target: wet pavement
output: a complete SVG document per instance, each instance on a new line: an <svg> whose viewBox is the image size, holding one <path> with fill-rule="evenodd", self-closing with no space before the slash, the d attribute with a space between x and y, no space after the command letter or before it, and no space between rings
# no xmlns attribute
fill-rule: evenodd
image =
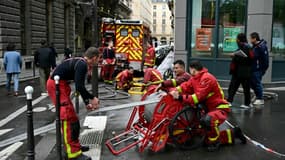
<svg viewBox="0 0 285 160"><path fill-rule="evenodd" d="M285 104L285 91L278 91L279 97L279 101L271 100L267 100L264 106L256 106L250 109L244 109L239 107L242 103L243 96L237 95L232 108L232 112L228 118L230 123L234 125L239 125L247 136L273 150L285 154L285 116L284 118L285 110L284 106ZM242 159L267 160L278 160L285 159L285 157L281 157L266 150L249 141L246 145L243 145L238 142L234 145L221 147L217 152L208 152L202 147L198 149L190 151L182 151L172 146L168 146L163 150L157 153L154 153L147 149L142 153L139 153L137 146L117 156L112 155L106 146L103 146L102 153L102 160L154 160L152 159L160 160L167 159L196 160L201 159L210 160L214 160L218 159L223 160L238 160ZM109 138L113 138L112 132L115 131L116 135L123 131L128 121L129 116L132 110L128 109L126 110L107 112L108 121L104 139L105 141ZM226 127L230 127L226 124L222 124Z"/></svg>
<svg viewBox="0 0 285 160"><path fill-rule="evenodd" d="M264 106L256 106L251 109L243 109L239 107L242 103L243 98L242 95L237 95L232 108L232 112L229 117L229 122L234 125L239 125L247 136L273 150L281 153L285 153L285 107L285 90L279 90L277 91L272 91L279 95L278 101L272 100L267 100ZM216 152L209 153L202 147L198 149L190 151L182 151L170 145L158 153L154 153L147 149L143 153L139 153L137 147L135 147L117 156L112 155L111 153L103 143L102 148L101 160L161 160L165 159L198 160L198 159L213 160L219 159L224 160L256 159L257 160L283 160L275 154L269 152L250 142L245 145L243 145L237 142L237 144L230 146L224 146ZM25 95L23 91L25 86L30 85L34 86L36 92L32 95L35 99L41 96L38 90L38 80L21 83L20 88L20 97L6 96L6 92L4 87L0 87L0 110L1 108L0 117L1 120L22 107L26 104ZM118 134L124 130L129 118L132 109L124 109L126 110L112 111L95 114L98 115L107 115L108 117L106 130L105 130L103 142L104 142L109 138L113 137L112 132L114 131ZM54 113L49 106L50 100L46 97L34 106L34 108L46 108L46 110L42 112L38 112L34 113L34 129L51 123L55 120ZM25 112L11 121L4 125L0 126L0 130L5 129L12 128L14 129L10 132L0 136L0 141L17 136L18 135L26 132L26 115ZM105 107L128 103L140 100L140 96L133 96L128 99L116 100L102 100L101 105ZM21 147L8 158L12 160L24 160L26 153L26 141L22 141L25 143ZM80 114L82 120L88 114L84 107L81 107ZM48 134L42 134L35 137L35 144L36 144ZM51 160L55 159L55 151L52 151L47 160ZM228 127L228 125L224 123L224 127ZM0 151L4 148L3 146Z"/></svg>

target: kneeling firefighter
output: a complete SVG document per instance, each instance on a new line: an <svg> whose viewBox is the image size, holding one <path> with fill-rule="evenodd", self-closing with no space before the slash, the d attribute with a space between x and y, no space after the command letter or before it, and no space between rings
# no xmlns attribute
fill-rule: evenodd
<svg viewBox="0 0 285 160"><path fill-rule="evenodd" d="M218 127L226 120L230 111L229 104L224 98L224 94L216 79L213 75L209 73L207 69L203 67L199 61L194 61L190 63L190 69L191 77L189 81L183 83L174 90L169 93L176 99L182 102L191 106L196 106L201 103L205 104L205 109L207 112L206 116L201 118L201 125L205 127L207 136L205 142L207 146L208 151L213 151L218 149L221 144L233 144L235 140L235 137L240 139L243 144L246 144L246 139L239 127L235 127L234 129L229 129L220 131Z"/></svg>
<svg viewBox="0 0 285 160"><path fill-rule="evenodd" d="M134 71L133 67L129 67L129 68L119 73L116 77L116 89L127 91L132 87L133 79L133 75Z"/></svg>

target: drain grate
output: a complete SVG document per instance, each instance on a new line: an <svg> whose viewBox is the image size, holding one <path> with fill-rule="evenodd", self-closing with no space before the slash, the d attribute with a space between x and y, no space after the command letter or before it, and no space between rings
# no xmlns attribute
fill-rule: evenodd
<svg viewBox="0 0 285 160"><path fill-rule="evenodd" d="M86 129L81 133L80 140L81 144L86 145L87 145L92 148L94 147L98 147L101 146L103 138L104 131L100 131L93 129Z"/></svg>
<svg viewBox="0 0 285 160"><path fill-rule="evenodd" d="M86 152L83 153L86 155L92 157L92 160L100 160L101 154L101 150L103 138L104 130L99 130L99 131L95 129L86 129L81 133L80 137L80 141L82 145L85 145L90 147L90 150Z"/></svg>

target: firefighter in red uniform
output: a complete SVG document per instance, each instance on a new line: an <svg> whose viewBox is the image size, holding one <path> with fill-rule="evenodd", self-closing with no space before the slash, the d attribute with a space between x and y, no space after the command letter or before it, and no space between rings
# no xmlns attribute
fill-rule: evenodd
<svg viewBox="0 0 285 160"><path fill-rule="evenodd" d="M122 90L127 91L131 88L132 84L133 78L134 69L131 67L129 67L129 68L119 73L116 77L116 88Z"/></svg>
<svg viewBox="0 0 285 160"><path fill-rule="evenodd" d="M115 53L113 49L113 42L111 39L108 43L108 47L103 50L103 63L102 61L103 66L102 70L103 74L101 75L103 75L103 79L105 83L107 83L112 84L113 82L113 77L112 77L114 72L115 64L116 60Z"/></svg>
<svg viewBox="0 0 285 160"><path fill-rule="evenodd" d="M148 46L147 51L145 54L144 62L144 66L145 66L149 68L150 68L154 67L155 63L156 56L155 54L155 50L153 46L152 47L151 42L147 42L147 48Z"/></svg>
<svg viewBox="0 0 285 160"><path fill-rule="evenodd" d="M202 64L198 61L193 61L190 65L190 72L192 76L189 81L186 82L177 87L177 90L170 92L170 93L174 98L179 100L188 105L193 106L198 106L203 103L206 107L207 112L206 116L201 118L201 125L204 126L207 131L207 136L206 141L208 151L214 151L218 149L221 144L234 144L234 137L239 138L244 145L246 143L246 139L239 127L235 127L234 129L228 129L220 132L218 126L226 120L230 110L228 102L224 98L224 94L215 77L209 73L207 69L203 68Z"/></svg>
<svg viewBox="0 0 285 160"><path fill-rule="evenodd" d="M99 103L98 99L87 91L84 84L86 75L91 67L87 67L94 64L98 59L99 50L91 46L85 53L83 58L71 58L62 62L61 64L57 66L50 77L47 82L47 90L49 95L54 105L56 102L56 94L54 76L57 75L60 77L59 85L60 95L60 117L62 124L62 128L61 130L64 143L65 149L68 159L81 160L91 160L91 158L81 153L86 151L90 148L83 146L81 146L79 140L80 128L80 124L73 105L72 101L70 97L71 89L69 85L69 81L73 80L75 84L77 90L81 95L88 110L93 110L98 108Z"/></svg>
<svg viewBox="0 0 285 160"><path fill-rule="evenodd" d="M180 60L176 60L174 63L174 70L175 78L168 80L163 81L156 89L156 91L161 90L159 89L164 89L170 91L175 87L176 87L183 83L184 82L188 81L190 78L190 74L185 71L185 65L184 61Z"/></svg>
<svg viewBox="0 0 285 160"><path fill-rule="evenodd" d="M144 81L143 81L145 85L146 88L147 86L147 91L152 90L150 89L156 88L159 84L163 82L163 79L161 74L157 69L151 68L145 68L144 71ZM144 87L143 89L145 89Z"/></svg>

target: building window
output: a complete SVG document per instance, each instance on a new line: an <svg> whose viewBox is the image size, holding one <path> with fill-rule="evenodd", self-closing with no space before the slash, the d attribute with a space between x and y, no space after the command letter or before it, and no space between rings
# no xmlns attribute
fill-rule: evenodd
<svg viewBox="0 0 285 160"><path fill-rule="evenodd" d="M166 17L166 12L164 11L163 10L162 17Z"/></svg>
<svg viewBox="0 0 285 160"><path fill-rule="evenodd" d="M161 43L161 45L166 45L167 43L167 38L165 37L161 37L160 41Z"/></svg>
<svg viewBox="0 0 285 160"><path fill-rule="evenodd" d="M191 35L191 44L188 44L189 49L191 46L191 52L193 57L229 57L230 53L231 53L237 49L236 40L237 34L245 31L246 13L247 12L246 8L247 0L242 0L220 1L219 9L219 26L218 24L219 35L215 35L216 33L216 16L216 1L201 0L199 1L192 1L192 29L190 37ZM218 47L218 52L220 53L215 53L215 47Z"/></svg>
<svg viewBox="0 0 285 160"><path fill-rule="evenodd" d="M165 10L166 9L166 5L162 5L162 9Z"/></svg>
<svg viewBox="0 0 285 160"><path fill-rule="evenodd" d="M153 33L156 33L156 26L153 26Z"/></svg>
<svg viewBox="0 0 285 160"><path fill-rule="evenodd" d="M156 12L153 12L153 17L156 17L157 13L156 15Z"/></svg>
<svg viewBox="0 0 285 160"><path fill-rule="evenodd" d="M156 22L156 19L153 19L153 23L155 26Z"/></svg>
<svg viewBox="0 0 285 160"><path fill-rule="evenodd" d="M157 6L155 5L153 5L153 9L156 10Z"/></svg>
<svg viewBox="0 0 285 160"><path fill-rule="evenodd" d="M166 26L164 25L162 25L162 33L165 33L166 31Z"/></svg>
<svg viewBox="0 0 285 160"><path fill-rule="evenodd" d="M164 19L162 19L162 24L165 25L166 24L166 20Z"/></svg>
<svg viewBox="0 0 285 160"><path fill-rule="evenodd" d="M285 1L283 0L274 0L273 7L273 19L272 38L272 48L273 58L279 60L281 60L279 59L285 60L285 21L284 16L285 12L284 7L285 9Z"/></svg>

